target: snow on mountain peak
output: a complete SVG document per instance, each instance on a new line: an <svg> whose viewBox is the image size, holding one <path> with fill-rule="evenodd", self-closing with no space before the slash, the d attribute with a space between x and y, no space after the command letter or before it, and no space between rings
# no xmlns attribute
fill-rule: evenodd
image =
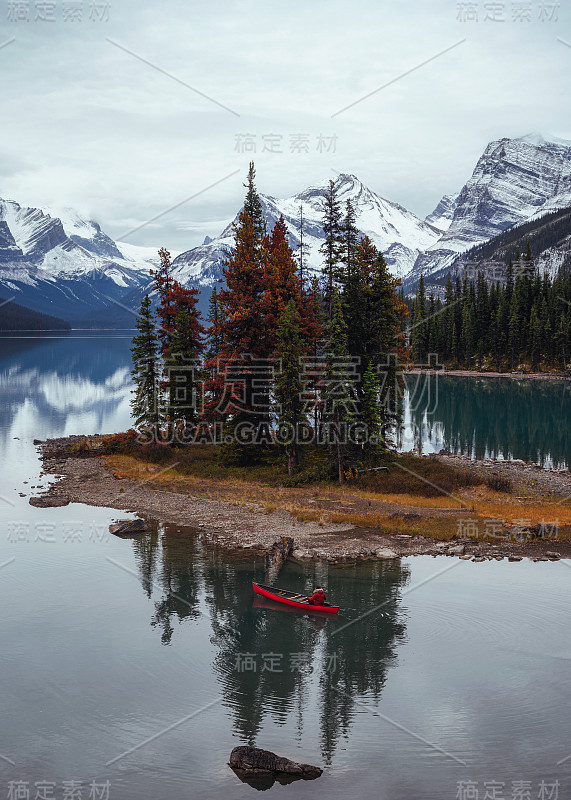
<svg viewBox="0 0 571 800"><path fill-rule="evenodd" d="M403 276L409 272L420 252L425 250L438 239L440 232L398 204L380 197L351 173L340 173L334 180L342 212L348 199L354 205L356 225L362 234L366 234L383 253L393 274ZM320 271L322 260L320 249L323 240L323 203L328 190L329 178L288 198L278 198L261 193L260 198L268 231L282 215L288 229L290 245L295 249L299 243L300 234L299 229L300 206L303 206L304 228L304 241L308 247L306 267L315 272ZM220 236L180 255L173 263L176 278L182 282L195 282L210 284L221 278L223 260L228 249L232 244L232 228L229 224Z"/></svg>
<svg viewBox="0 0 571 800"><path fill-rule="evenodd" d="M540 147L551 145L555 145L571 149L571 140L562 139L554 136L546 136L538 132L534 132L520 137L515 141L520 141Z"/></svg>
<svg viewBox="0 0 571 800"><path fill-rule="evenodd" d="M411 275L407 277L406 287L413 285L421 273L429 275L450 265L458 254L538 215L568 206L571 198L571 142L553 137L549 139L540 134L529 134L516 139L504 138L490 142L479 159L472 175L460 192L456 200L448 229L436 243L418 258ZM427 221L436 214L440 204Z"/></svg>

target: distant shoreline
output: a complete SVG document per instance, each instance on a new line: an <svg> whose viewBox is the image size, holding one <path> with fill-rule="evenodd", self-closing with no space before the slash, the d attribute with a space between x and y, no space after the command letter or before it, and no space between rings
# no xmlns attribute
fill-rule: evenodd
<svg viewBox="0 0 571 800"><path fill-rule="evenodd" d="M489 378L508 378L516 380L524 380L528 379L541 380L548 380L571 381L571 375L560 373L525 373L465 370L450 370L444 369L440 371L428 368L430 369L411 369L404 374L416 375L423 374L435 374L447 376L472 377Z"/></svg>

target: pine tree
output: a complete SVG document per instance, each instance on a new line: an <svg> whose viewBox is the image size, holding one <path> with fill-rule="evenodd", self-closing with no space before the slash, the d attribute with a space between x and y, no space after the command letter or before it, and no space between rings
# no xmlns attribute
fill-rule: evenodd
<svg viewBox="0 0 571 800"><path fill-rule="evenodd" d="M323 354L320 346L325 324L325 314L319 284L317 277L313 276L311 280L309 290L302 303L302 321L304 338L307 344L306 349L306 355L310 357L315 366L307 380L305 387L305 391L312 394L314 435L317 436L320 426L320 416L322 408L321 395L323 384L322 367L321 363Z"/></svg>
<svg viewBox="0 0 571 800"><path fill-rule="evenodd" d="M364 461L370 468L374 462L375 457L381 450L379 439L381 431L381 420L379 400L379 382L374 370L372 363L369 363L363 376L363 388L360 406L360 420L363 424L367 435L362 445Z"/></svg>
<svg viewBox="0 0 571 800"><path fill-rule="evenodd" d="M530 353L532 368L536 370L538 367L541 359L542 345L542 327L539 315L538 314L536 305L534 305L531 313L530 322Z"/></svg>
<svg viewBox="0 0 571 800"><path fill-rule="evenodd" d="M443 327L443 356L444 360L454 361L457 355L455 348L454 325L454 290L451 278L449 276L445 287L445 299L444 301L445 309L441 316Z"/></svg>
<svg viewBox="0 0 571 800"><path fill-rule="evenodd" d="M301 398L302 388L300 373L300 360L304 354L306 345L303 338L301 317L293 297L287 304L280 317L276 335L277 345L276 356L281 362L281 370L276 381L276 398L280 408L278 420L278 440L285 441L285 447L288 463L288 476L297 471L299 458L297 436L298 438L298 425L302 420L303 403Z"/></svg>
<svg viewBox="0 0 571 800"><path fill-rule="evenodd" d="M343 283L349 283L355 270L355 252L359 238L359 232L355 224L356 216L352 202L349 198L346 200L345 215L341 224L341 229L340 233L341 239L341 258L344 268L340 276Z"/></svg>
<svg viewBox="0 0 571 800"><path fill-rule="evenodd" d="M152 431L155 441L161 421L161 408L159 382L161 368L158 355L159 345L154 322L150 298L147 293L142 301L139 314L136 322L138 333L134 336L131 349L133 364L132 376L135 387L132 392L131 407L136 426Z"/></svg>
<svg viewBox="0 0 571 800"><path fill-rule="evenodd" d="M345 481L344 459L347 442L347 428L355 400L347 372L347 326L344 320L342 306L338 291L334 287L332 301L332 315L327 330L325 373L323 393L323 417L325 436L328 443L331 463L335 465L340 485Z"/></svg>
<svg viewBox="0 0 571 800"><path fill-rule="evenodd" d="M261 201L255 185L255 169L253 160L249 165L247 181L244 185L247 191L243 210L249 215L254 233L257 246L260 247L262 240L266 233L266 224L264 219Z"/></svg>
<svg viewBox="0 0 571 800"><path fill-rule="evenodd" d="M196 299L192 292L185 289L183 295L185 302L178 300L175 321L175 327L171 339L171 348L165 363L166 371L167 406L166 413L171 423L177 426L182 435L188 435L196 423L202 401L199 360L203 347L203 339L204 329L199 320L200 315L196 308Z"/></svg>
<svg viewBox="0 0 571 800"><path fill-rule="evenodd" d="M519 358L520 348L520 326L517 310L517 300L515 292L511 296L509 311L508 347L510 369L513 370Z"/></svg>
<svg viewBox="0 0 571 800"><path fill-rule="evenodd" d="M324 261L322 271L324 282L324 298L328 312L328 319L332 318L333 298L333 293L339 271L339 265L342 254L342 233L340 205L334 180L330 180L326 194L322 204L324 241L320 248Z"/></svg>
<svg viewBox="0 0 571 800"><path fill-rule="evenodd" d="M157 309L157 313L160 321L158 334L161 345L161 351L164 356L170 350L170 336L174 330L176 311L170 305L170 301L173 283L170 252L165 248L161 248L158 252L160 260L160 265L158 270L149 270L153 280L154 288L157 293L159 300Z"/></svg>
<svg viewBox="0 0 571 800"><path fill-rule="evenodd" d="M304 268L305 270L307 260L309 247L304 239L305 231L304 227L303 204L300 202L299 215L299 243L297 247L297 253L299 269L299 286L300 295L303 297L305 290L305 283Z"/></svg>
<svg viewBox="0 0 571 800"><path fill-rule="evenodd" d="M212 359L216 359L220 356L223 344L222 329L222 310L220 300L216 286L214 286L209 299L209 305L207 317L208 327L207 331L205 357L206 360Z"/></svg>
<svg viewBox="0 0 571 800"><path fill-rule="evenodd" d="M223 353L223 345L224 313L216 285L212 291L209 301L209 308L207 318L208 325L205 342L206 346L204 362L204 396L203 409L204 419L213 425L213 438L217 439L220 433L218 426L222 418L220 407L222 401L224 390L223 372L220 368L220 359Z"/></svg>
<svg viewBox="0 0 571 800"><path fill-rule="evenodd" d="M421 274L419 281L415 303L410 337L413 357L417 364L421 364L425 361L428 351L428 338L426 325L425 321L427 316L424 276Z"/></svg>

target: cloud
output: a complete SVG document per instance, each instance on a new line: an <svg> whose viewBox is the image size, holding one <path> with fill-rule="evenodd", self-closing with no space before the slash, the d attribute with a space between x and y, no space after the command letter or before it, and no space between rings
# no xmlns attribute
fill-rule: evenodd
<svg viewBox="0 0 571 800"><path fill-rule="evenodd" d="M459 190L489 140L537 129L571 139L570 79L571 51L556 41L568 25L571 9L560 8L558 21L539 20L540 2L534 3L531 22L512 22L510 3L504 3L505 22L483 21L483 2L479 22L459 22L460 3L438 0L401 4L368 0L311 5L294 0L286 8L253 0L224 0L212 6L168 0L159 7L142 8L132 0L108 6L109 21L63 22L63 0L56 0L57 22L7 22L2 27L17 41L0 51L0 69L4 69L2 123L1 194L31 205L73 206L94 216L111 236L139 224L239 168L240 174L165 216L133 237L135 243L184 249L200 242L219 218L221 228L240 206L248 160L255 159L260 190L275 196L286 196L330 176L332 168L357 174L371 189L425 216L445 193ZM109 42L109 38L199 91L201 95ZM393 80L391 84L336 117L331 115ZM336 137L334 152L318 148L319 137ZM309 152L292 143L305 135ZM463 43L434 59L438 53L465 39ZM219 107L218 102L235 111L239 117ZM247 140L255 145L255 152L244 147Z"/></svg>

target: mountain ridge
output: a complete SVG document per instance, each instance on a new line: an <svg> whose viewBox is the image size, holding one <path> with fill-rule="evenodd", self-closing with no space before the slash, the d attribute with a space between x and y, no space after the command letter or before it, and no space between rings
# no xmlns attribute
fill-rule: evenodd
<svg viewBox="0 0 571 800"><path fill-rule="evenodd" d="M383 252L391 273L402 279L405 292L413 291L421 273L427 278L451 267L461 254L519 224L571 205L571 141L533 133L517 138L502 137L487 144L472 173L459 192L445 194L425 219L374 192L352 173L338 173L335 182L342 211L348 198L354 203L357 227ZM152 289L149 270L158 264L157 250L115 241L97 223L68 208L60 211L24 206L12 200L0 199L0 290L34 311L73 320L94 319L100 316L133 321L142 295ZM269 231L282 215L294 250L299 244L299 206L304 205L304 240L308 247L306 266L310 272L319 273L321 265L320 245L323 241L321 205L329 183L325 180L284 199L260 193L263 213ZM238 215L215 237L206 236L203 243L173 257L173 275L179 282L206 290L223 280L223 264L233 244L233 225Z"/></svg>

